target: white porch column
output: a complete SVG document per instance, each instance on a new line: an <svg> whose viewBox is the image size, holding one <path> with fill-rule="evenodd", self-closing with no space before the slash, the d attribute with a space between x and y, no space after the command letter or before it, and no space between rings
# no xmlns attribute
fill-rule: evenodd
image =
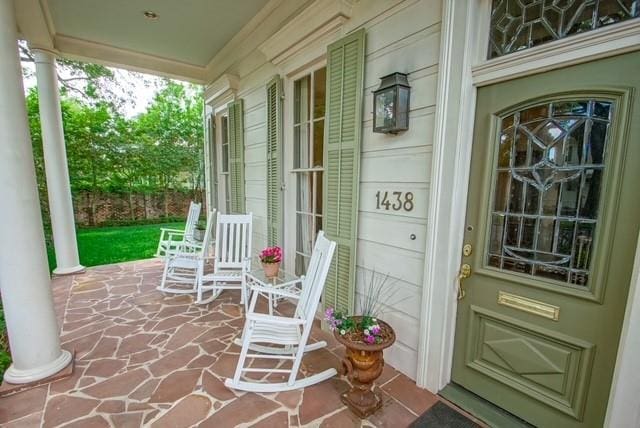
<svg viewBox="0 0 640 428"><path fill-rule="evenodd" d="M0 212L0 288L13 361L3 378L10 383L27 383L45 378L59 371L68 365L71 360L70 352L61 350L51 290L33 158L17 44L16 23L12 0L0 0L0 104Z"/></svg>
<svg viewBox="0 0 640 428"><path fill-rule="evenodd" d="M34 48L39 104L40 119L42 131L43 150L51 221L57 266L53 273L58 274L70 274L85 270L79 263L79 259L76 238L73 207L72 202L64 137L55 57L52 52Z"/></svg>

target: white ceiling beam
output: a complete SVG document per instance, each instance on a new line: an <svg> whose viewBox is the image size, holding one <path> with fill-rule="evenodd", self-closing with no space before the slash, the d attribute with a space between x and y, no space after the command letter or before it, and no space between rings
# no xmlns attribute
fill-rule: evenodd
<svg viewBox="0 0 640 428"><path fill-rule="evenodd" d="M61 55L66 58L91 62L146 73L202 84L206 84L205 68L198 66L142 53L123 49L62 35L55 35L54 46Z"/></svg>

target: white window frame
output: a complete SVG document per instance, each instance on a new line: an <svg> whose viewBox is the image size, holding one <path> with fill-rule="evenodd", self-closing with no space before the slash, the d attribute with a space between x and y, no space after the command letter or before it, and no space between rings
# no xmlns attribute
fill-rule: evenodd
<svg viewBox="0 0 640 428"><path fill-rule="evenodd" d="M228 132L228 110L226 108L216 112L215 117L216 126L215 127L216 136L215 141L216 159L217 163L216 168L218 188L218 209L221 214L228 214L230 211L230 196L228 193L227 185L229 185L230 176L229 171L223 172L222 167L223 163L223 153L222 149L223 141L223 131L222 122L223 118L227 118L227 130ZM229 163L227 158L227 167L229 167ZM227 132L227 144L229 144ZM229 150L227 150L227 157L229 154Z"/></svg>
<svg viewBox="0 0 640 428"><path fill-rule="evenodd" d="M306 65L302 70L286 76L284 80L284 88L285 100L284 104L283 161L283 177L285 185L283 218L284 224L284 258L285 268L292 273L295 271L295 259L297 250L296 243L297 227L296 223L297 203L297 184L296 180L298 172L324 171L324 167L294 169L294 144L295 140L294 133L294 85L295 81L308 75L312 75L316 71L326 66L326 59L322 58ZM315 211L315 197L312 205ZM325 133L326 131L326 111L325 113ZM312 139L312 130L309 135Z"/></svg>
<svg viewBox="0 0 640 428"><path fill-rule="evenodd" d="M640 49L640 19L634 19L492 59L486 61L491 0L443 1L442 27L430 195L424 269L424 284L422 298L420 328L422 332L418 352L417 384L436 393L450 382L452 366L457 304L455 286L462 250L475 112L476 92L479 87L528 75L634 51ZM605 424L607 426L637 426L640 421L640 374L633 367L640 357L640 250L640 239L627 305Z"/></svg>

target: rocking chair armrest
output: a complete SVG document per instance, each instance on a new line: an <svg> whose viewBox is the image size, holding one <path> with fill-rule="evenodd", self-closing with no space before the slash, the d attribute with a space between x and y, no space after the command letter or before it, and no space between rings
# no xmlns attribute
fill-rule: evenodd
<svg viewBox="0 0 640 428"><path fill-rule="evenodd" d="M170 228L162 228L159 230L167 232L184 233L185 231L180 229Z"/></svg>
<svg viewBox="0 0 640 428"><path fill-rule="evenodd" d="M287 291L289 290L279 288L275 286L274 287L268 286L268 287L253 283L251 283L249 288L254 292L277 295L278 297L282 297L294 299L299 299L301 295Z"/></svg>
<svg viewBox="0 0 640 428"><path fill-rule="evenodd" d="M279 284L274 285L271 287L278 289L283 289L288 288L295 284L302 283L304 279L304 275L302 277L289 281Z"/></svg>
<svg viewBox="0 0 640 428"><path fill-rule="evenodd" d="M256 313L248 313L246 317L247 320L268 323L286 325L304 325L306 322L306 320L297 318L292 318Z"/></svg>

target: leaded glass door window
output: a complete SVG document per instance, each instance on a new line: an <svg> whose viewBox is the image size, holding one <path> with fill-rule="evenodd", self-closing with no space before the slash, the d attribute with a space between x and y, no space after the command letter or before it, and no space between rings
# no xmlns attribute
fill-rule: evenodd
<svg viewBox="0 0 640 428"><path fill-rule="evenodd" d="M613 107L611 102L592 99L578 99L539 104L507 115L501 119L495 176L487 264L492 267L579 286L588 285L596 231L598 224L601 185L607 158L607 146L609 129Z"/></svg>
<svg viewBox="0 0 640 428"><path fill-rule="evenodd" d="M492 4L488 59L493 58L563 38L572 35L585 32L640 16L640 0L493 0Z"/></svg>

